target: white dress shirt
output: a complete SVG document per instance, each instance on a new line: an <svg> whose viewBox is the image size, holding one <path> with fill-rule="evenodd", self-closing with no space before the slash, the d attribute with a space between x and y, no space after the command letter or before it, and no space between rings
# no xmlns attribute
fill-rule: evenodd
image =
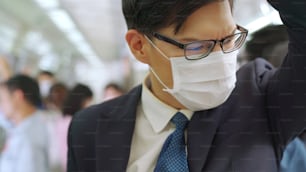
<svg viewBox="0 0 306 172"><path fill-rule="evenodd" d="M48 161L48 134L45 122L46 120L44 116L38 111L23 121L17 126L13 130L10 134L7 144L1 157L0 166L0 172L49 172Z"/></svg>
<svg viewBox="0 0 306 172"><path fill-rule="evenodd" d="M170 122L171 118L179 111L181 112L190 120L193 114L193 112L189 110L178 110L162 102L152 94L152 93L149 89L149 83L147 78L144 83L143 82L141 101L138 107L136 117L136 121L135 128L132 140L131 149L127 170L127 172L148 172L153 171L156 165L158 157L162 148L164 143L169 135L175 130L175 125Z"/></svg>

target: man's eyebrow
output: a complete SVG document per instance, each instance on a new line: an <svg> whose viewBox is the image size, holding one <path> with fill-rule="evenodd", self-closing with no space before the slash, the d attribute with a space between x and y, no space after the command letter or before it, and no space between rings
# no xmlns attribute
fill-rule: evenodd
<svg viewBox="0 0 306 172"><path fill-rule="evenodd" d="M181 42L186 42L186 43L198 41L210 40L214 40L212 39L199 39L193 38L189 37L191 38L185 38L176 40L176 41ZM235 33L238 28L237 26L236 26L231 33L221 39L220 40L224 39L235 34Z"/></svg>

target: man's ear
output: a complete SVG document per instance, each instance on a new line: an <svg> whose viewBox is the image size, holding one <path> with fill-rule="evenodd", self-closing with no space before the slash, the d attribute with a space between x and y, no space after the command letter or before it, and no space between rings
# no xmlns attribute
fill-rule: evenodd
<svg viewBox="0 0 306 172"><path fill-rule="evenodd" d="M137 60L141 61L142 63L149 64L149 58L147 55L145 45L147 42L143 34L139 33L137 30L131 29L132 30L128 30L127 34L126 32L126 37L125 37L131 51L133 53Z"/></svg>

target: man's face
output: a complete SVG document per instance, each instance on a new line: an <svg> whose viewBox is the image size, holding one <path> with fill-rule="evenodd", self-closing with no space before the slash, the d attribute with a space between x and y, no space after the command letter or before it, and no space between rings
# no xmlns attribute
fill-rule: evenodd
<svg viewBox="0 0 306 172"><path fill-rule="evenodd" d="M107 88L104 90L103 101L109 100L113 98L115 98L121 95L122 95L122 93L115 89L111 87Z"/></svg>
<svg viewBox="0 0 306 172"><path fill-rule="evenodd" d="M221 40L227 36L232 35L236 27L236 25L233 19L231 12L231 8L229 2L226 0L224 1L211 3L202 7L189 16L185 22L182 26L178 33L174 34L174 25L157 31L159 33L170 38L182 43L188 43L193 41L206 40ZM148 64L155 72L168 88L173 88L173 82L170 61L165 58L148 41L144 41L144 47L140 53L134 53L137 59L143 62ZM184 50L179 48L176 46L155 38L152 38L154 44L168 57L180 57L184 56ZM152 73L150 75L151 83L153 88L153 92L158 98L162 100L168 104L173 105L173 101L177 101L173 97L166 92L162 91L163 87ZM221 47L217 43L213 51L221 51ZM179 102L174 102L176 107L180 108Z"/></svg>
<svg viewBox="0 0 306 172"><path fill-rule="evenodd" d="M15 111L16 105L15 107L16 102L15 99L14 94L11 93L6 87L2 86L0 86L0 108L2 112L8 119L12 120Z"/></svg>
<svg viewBox="0 0 306 172"><path fill-rule="evenodd" d="M206 5L194 12L186 21L180 30L176 35L173 32L173 27L166 28L157 32L159 33L173 39L177 40L178 42L185 43L201 40L219 40L227 36L231 35L236 26L232 17L231 13L231 9L228 1L223 1ZM169 88L173 87L170 62L163 57L161 55L153 46L149 53L150 63L151 67L152 67L166 84ZM173 57L184 56L184 51L181 49L173 45L163 41L155 39L153 39L156 46L169 57ZM221 49L218 43L213 51L220 51Z"/></svg>

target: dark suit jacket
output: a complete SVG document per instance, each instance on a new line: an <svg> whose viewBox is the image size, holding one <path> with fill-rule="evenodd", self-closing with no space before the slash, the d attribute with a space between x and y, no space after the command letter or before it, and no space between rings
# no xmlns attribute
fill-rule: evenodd
<svg viewBox="0 0 306 172"><path fill-rule="evenodd" d="M280 10L285 23L289 28L290 41L288 54L281 69L277 70L264 60L258 59L242 67L237 73L237 86L227 101L219 107L209 110L195 112L187 128L187 142L189 170L193 172L277 172L284 146L295 136L301 132L306 125L306 30L306 19L297 15L306 12L305 4L291 3L297 1L282 0L274 2L274 6ZM126 95L99 105L94 106L79 113L74 117L70 127L68 142L69 146L68 172L109 172L126 171L135 123L135 117L141 94L141 85L132 90Z"/></svg>

